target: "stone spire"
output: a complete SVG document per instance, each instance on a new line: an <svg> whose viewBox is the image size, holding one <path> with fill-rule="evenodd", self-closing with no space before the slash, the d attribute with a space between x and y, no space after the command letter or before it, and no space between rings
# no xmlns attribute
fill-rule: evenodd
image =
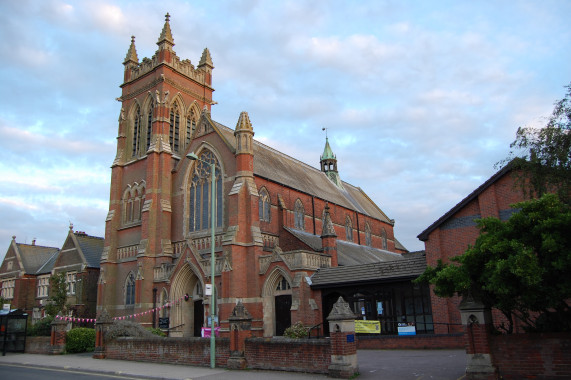
<svg viewBox="0 0 571 380"><path fill-rule="evenodd" d="M174 40L172 36L169 20L170 20L170 15L168 12L165 16L165 23L162 30L161 34L159 37L157 44L159 46L159 50L161 50L166 49L171 50L174 45Z"/></svg>
<svg viewBox="0 0 571 380"><path fill-rule="evenodd" d="M206 47L203 51L201 58L197 67L209 72L214 68L211 56L209 51Z"/></svg>
<svg viewBox="0 0 571 380"><path fill-rule="evenodd" d="M253 128L251 123L247 112L243 111L240 115L236 126L234 134L236 138L236 155L243 154L248 154L253 155L253 134L254 136Z"/></svg>
<svg viewBox="0 0 571 380"><path fill-rule="evenodd" d="M139 61L135 45L135 36L131 36L131 43L124 61L123 64L126 66L130 64L138 65Z"/></svg>

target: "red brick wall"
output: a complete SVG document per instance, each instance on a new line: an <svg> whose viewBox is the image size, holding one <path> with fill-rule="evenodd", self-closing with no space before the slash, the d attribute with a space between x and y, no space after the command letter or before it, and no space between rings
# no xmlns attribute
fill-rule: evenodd
<svg viewBox="0 0 571 380"><path fill-rule="evenodd" d="M25 349L25 353L36 354L43 354L47 355L51 353L51 337L47 336L27 336L26 339Z"/></svg>
<svg viewBox="0 0 571 380"><path fill-rule="evenodd" d="M329 340L323 339L302 339L304 340L281 338L274 339L256 338L246 340L245 353L248 368L256 369L277 370L306 372L317 373L327 373L329 365L331 361L331 350Z"/></svg>
<svg viewBox="0 0 571 380"><path fill-rule="evenodd" d="M548 333L543 334L521 334L490 336L493 361L500 376L504 379L539 378L560 379L571 379L571 333Z"/></svg>
<svg viewBox="0 0 571 380"><path fill-rule="evenodd" d="M357 339L357 345L358 349L461 349L465 348L465 339L462 333L456 333L454 334L417 335L415 336L359 336Z"/></svg>

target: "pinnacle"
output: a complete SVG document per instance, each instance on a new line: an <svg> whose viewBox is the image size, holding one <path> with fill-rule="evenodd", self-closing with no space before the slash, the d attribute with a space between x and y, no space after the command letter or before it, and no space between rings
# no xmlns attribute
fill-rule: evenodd
<svg viewBox="0 0 571 380"><path fill-rule="evenodd" d="M213 64L211 56L209 51L206 47L203 51L198 67L205 65L209 66L212 68L214 67Z"/></svg>
<svg viewBox="0 0 571 380"><path fill-rule="evenodd" d="M135 36L131 36L131 43L129 48L125 59L124 64L126 64L130 62L136 63L138 64L139 62L136 50L135 43Z"/></svg>
<svg viewBox="0 0 571 380"><path fill-rule="evenodd" d="M162 30L161 34L157 43L160 46L163 42L167 42L168 43L172 46L174 46L174 42L170 26L170 15L168 12L165 16L165 23Z"/></svg>
<svg viewBox="0 0 571 380"><path fill-rule="evenodd" d="M252 131L253 129L252 125L249 118L248 114L246 111L242 111L240 115L236 126L235 131L243 130L247 130Z"/></svg>

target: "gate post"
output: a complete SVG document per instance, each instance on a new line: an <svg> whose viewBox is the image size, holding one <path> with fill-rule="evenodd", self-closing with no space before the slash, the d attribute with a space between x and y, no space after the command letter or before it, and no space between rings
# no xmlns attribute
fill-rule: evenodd
<svg viewBox="0 0 571 380"><path fill-rule="evenodd" d="M63 354L65 350L66 340L66 334L67 322L64 320L56 318L51 324L50 354L56 355Z"/></svg>
<svg viewBox="0 0 571 380"><path fill-rule="evenodd" d="M227 367L231 369L246 369L247 363L245 356L245 340L251 337L251 327L252 317L240 300L234 308L229 318L230 332L230 356L227 362Z"/></svg>
<svg viewBox="0 0 571 380"><path fill-rule="evenodd" d="M330 377L341 378L349 378L358 372L357 349L355 337L355 315L351 310L348 303L340 296L338 300L334 305L331 312L327 318L329 324L331 348L331 363L328 369Z"/></svg>
<svg viewBox="0 0 571 380"><path fill-rule="evenodd" d="M105 359L105 335L113 321L109 315L106 310L103 310L98 317L95 324L96 334L95 350L94 351L93 358L98 359Z"/></svg>
<svg viewBox="0 0 571 380"><path fill-rule="evenodd" d="M467 360L466 375L466 379L497 379L497 374L496 369L493 364L490 352L490 331L492 324L491 310L478 301L469 296L463 298L459 306L463 326L465 331Z"/></svg>

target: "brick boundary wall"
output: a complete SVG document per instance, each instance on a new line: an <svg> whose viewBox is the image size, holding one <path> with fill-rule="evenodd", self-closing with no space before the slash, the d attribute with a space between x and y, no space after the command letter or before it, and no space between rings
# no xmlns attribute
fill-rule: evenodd
<svg viewBox="0 0 571 380"><path fill-rule="evenodd" d="M390 336L384 335L378 336L365 336L357 335L357 348L360 349L465 349L466 343L463 333L454 333L452 334L433 334L410 336Z"/></svg>
<svg viewBox="0 0 571 380"><path fill-rule="evenodd" d="M571 379L571 333L528 333L524 334L500 335L490 335L491 354L499 375L504 379L538 378L545 379Z"/></svg>
<svg viewBox="0 0 571 380"><path fill-rule="evenodd" d="M251 338L245 340L245 357L247 361L247 368L256 369L289 371L294 372L303 372L328 374L328 367L331 362L331 347L329 339L316 339L260 338Z"/></svg>
<svg viewBox="0 0 571 380"><path fill-rule="evenodd" d="M25 353L34 354L42 354L47 355L51 354L51 336L27 336L26 338Z"/></svg>
<svg viewBox="0 0 571 380"><path fill-rule="evenodd" d="M162 338L158 337L149 339L141 338L121 337L105 343L105 358L110 359L185 365L204 366L210 366L210 339L198 338ZM226 338L216 338L216 367L226 367L228 359L230 355L230 340Z"/></svg>

